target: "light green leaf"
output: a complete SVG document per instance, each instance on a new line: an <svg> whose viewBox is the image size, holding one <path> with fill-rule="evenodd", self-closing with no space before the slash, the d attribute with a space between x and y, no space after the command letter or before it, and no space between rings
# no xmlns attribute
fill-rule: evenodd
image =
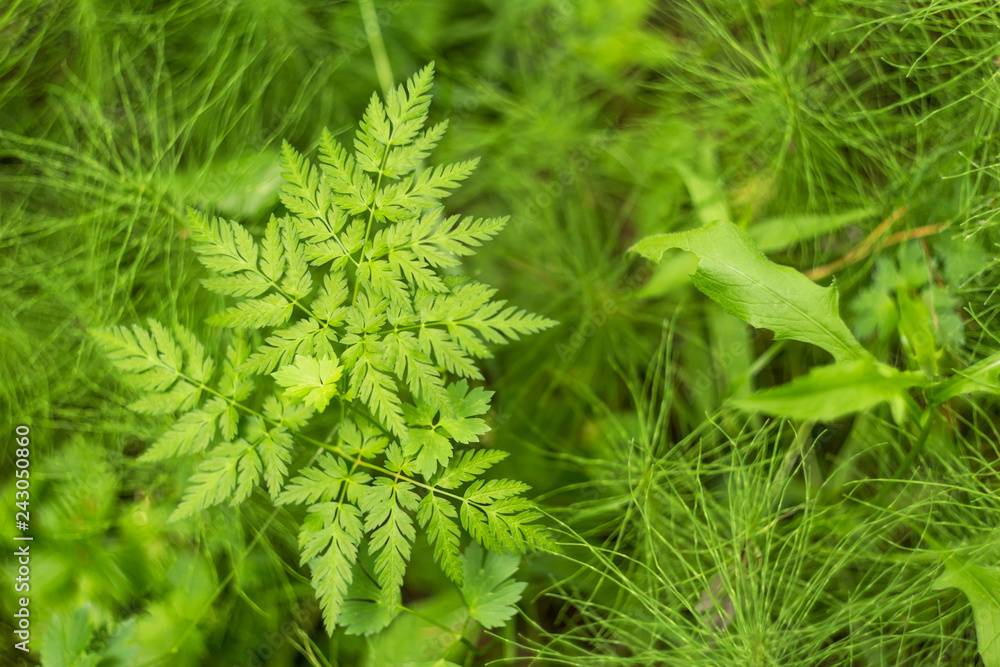
<svg viewBox="0 0 1000 667"><path fill-rule="evenodd" d="M496 299L497 290L467 278L459 260L499 233L507 218L446 217L442 203L476 167L477 159L440 166L426 161L444 135L447 122L426 129L434 66L427 66L381 100L373 94L349 150L326 129L320 137L317 164L284 142L279 166L268 152L265 188L273 205L276 170L284 183L279 196L289 215L269 219L258 238L240 223L189 210L190 245L210 274L203 286L235 301L208 321L224 328L226 356L220 372L191 333L152 322L146 328L91 329L123 376L141 393L132 408L150 414L182 413L147 453L146 460L205 452L173 518L191 515L221 502L241 503L262 482L276 507L297 502L307 506L299 537L301 565L308 563L327 630L343 624L349 633L373 633L385 627L401 609L401 589L420 523L446 576L462 583L461 524L474 539L497 550L521 551L547 544L537 508L519 495L528 487L513 481L485 482L477 478L507 454L489 450L464 450L453 458L454 443L472 444L489 429L484 419L492 393L458 378L484 379L474 360L491 357L493 347L556 324ZM306 431L310 419L336 396L345 410ZM286 481L293 463L313 454L294 447L307 442L327 448ZM467 497L459 499L447 490L463 487Z"/></svg>
<svg viewBox="0 0 1000 667"><path fill-rule="evenodd" d="M830 421L854 412L864 411L884 402L889 402L897 421L901 421L905 411L905 397L909 389L926 385L928 381L923 374L916 372L900 372L888 366L865 360L859 360L814 368L806 375L778 387L731 400L734 406L748 412L757 411L776 416L806 420Z"/></svg>
<svg viewBox="0 0 1000 667"><path fill-rule="evenodd" d="M273 284L263 274L244 272L225 276L221 276L203 279L201 284L211 291L221 295L243 297L256 297L265 293Z"/></svg>
<svg viewBox="0 0 1000 667"><path fill-rule="evenodd" d="M248 299L209 318L208 322L214 325L241 329L270 327L284 324L292 316L293 306L282 295L272 294L258 299Z"/></svg>
<svg viewBox="0 0 1000 667"><path fill-rule="evenodd" d="M90 605L78 608L66 617L54 613L44 635L40 653L42 664L46 667L93 667L101 662L102 656L87 651L95 634L90 622Z"/></svg>
<svg viewBox="0 0 1000 667"><path fill-rule="evenodd" d="M452 454L452 446L449 440L435 429L419 428L410 428L404 451L406 456L414 460L414 469L426 478L432 476L436 471L438 466L446 466Z"/></svg>
<svg viewBox="0 0 1000 667"><path fill-rule="evenodd" d="M351 370L351 395L361 398L371 410L373 415L379 419L383 425L397 435L404 436L406 432L406 426L402 416L402 409L397 386L392 377L377 366L378 358L359 345L362 355ZM346 355L352 354L350 348Z"/></svg>
<svg viewBox="0 0 1000 667"><path fill-rule="evenodd" d="M491 550L503 553L522 553L529 549L542 549L551 546L544 529L533 522L541 516L536 506L518 495L530 487L518 481L501 479L497 480L477 480L466 489L460 511L460 518L463 526L476 541Z"/></svg>
<svg viewBox="0 0 1000 667"><path fill-rule="evenodd" d="M434 77L434 65L433 61L413 75L407 82L405 88L401 85L388 91L386 98L386 114L392 125L392 144L397 146L410 143L421 128L426 120L431 99L430 93Z"/></svg>
<svg viewBox="0 0 1000 667"><path fill-rule="evenodd" d="M347 416L341 424L339 434L342 440L341 448L347 456L359 456L364 459L371 459L384 452L389 444L389 438L376 425L366 418Z"/></svg>
<svg viewBox="0 0 1000 667"><path fill-rule="evenodd" d="M946 565L946 571L932 584L935 590L950 588L957 588L965 594L973 609L980 654L986 667L1000 667L1000 567L986 567L974 564L960 564L950 561Z"/></svg>
<svg viewBox="0 0 1000 667"><path fill-rule="evenodd" d="M502 450L488 449L468 450L462 452L452 460L450 464L437 481L436 486L445 489L452 489L471 481L494 465L507 458L508 453Z"/></svg>
<svg viewBox="0 0 1000 667"><path fill-rule="evenodd" d="M299 473L287 486L277 499L276 504L330 502L339 496L343 485L346 485L346 495L349 501L355 502L360 498L362 489L371 479L367 473L357 471L350 473L344 461L324 451L312 466L302 469Z"/></svg>
<svg viewBox="0 0 1000 667"><path fill-rule="evenodd" d="M337 382L343 373L343 369L336 358L325 356L321 359L310 356L296 355L294 362L278 370L273 375L278 384L285 388L285 395L294 400L299 400L321 412L326 408L331 398L338 393Z"/></svg>
<svg viewBox="0 0 1000 667"><path fill-rule="evenodd" d="M771 252L791 247L801 242L838 231L844 227L865 220L875 213L874 209L854 209L840 213L825 215L796 215L771 218L751 226L748 232L758 247L764 252Z"/></svg>
<svg viewBox="0 0 1000 667"><path fill-rule="evenodd" d="M986 392L1000 395L1000 350L974 364L959 371L953 376L941 384L933 394L933 401L938 404L962 394L978 392Z"/></svg>
<svg viewBox="0 0 1000 667"><path fill-rule="evenodd" d="M830 352L837 361L870 358L869 354L853 336L839 315L839 297L835 288L819 286L794 269L776 264L767 259L745 232L729 222L718 221L687 232L655 235L639 241L631 250L654 261L659 261L667 250L678 248L695 254L700 260L692 279L696 287L732 314L753 326L773 330L776 339L792 339L816 345Z"/></svg>
<svg viewBox="0 0 1000 667"><path fill-rule="evenodd" d="M941 353L937 346L932 313L923 300L912 296L905 290L899 290L896 296L899 312L898 328L901 340L910 357L915 360L924 372L933 377L937 375L937 363Z"/></svg>
<svg viewBox="0 0 1000 667"><path fill-rule="evenodd" d="M274 331L266 340L266 344L260 347L239 367L242 372L251 374L270 373L278 367L290 363L296 354L310 355L317 351L325 331L315 319L304 318L285 328Z"/></svg>
<svg viewBox="0 0 1000 667"><path fill-rule="evenodd" d="M261 468L260 460L255 451L243 440L219 445L198 467L197 472L192 476L182 501L169 520L175 521L228 500L235 505L249 497L253 487L259 479Z"/></svg>
<svg viewBox="0 0 1000 667"><path fill-rule="evenodd" d="M157 461L176 456L200 452L207 448L215 436L219 418L225 411L228 404L220 397L207 402L203 408L186 413L152 445L140 458L144 461Z"/></svg>
<svg viewBox="0 0 1000 667"><path fill-rule="evenodd" d="M481 387L475 387L470 390L466 381L462 380L448 386L449 404L442 412L440 425L451 438L457 442L465 444L477 441L479 436L489 432L489 427L484 420L477 417L486 414L489 410L489 402L494 392L485 390Z"/></svg>
<svg viewBox="0 0 1000 667"><path fill-rule="evenodd" d="M200 255L199 259L209 270L225 275L243 271L259 273L258 267L259 249L251 234L240 224L220 218L212 218L193 208L188 208L188 225L191 232L191 239L194 243L194 251Z"/></svg>
<svg viewBox="0 0 1000 667"><path fill-rule="evenodd" d="M504 555L488 552L484 555L483 549L478 544L471 544L462 556L463 579L461 590L471 617L487 629L503 626L517 611L515 606L527 584L509 579L517 572L520 559L516 556Z"/></svg>

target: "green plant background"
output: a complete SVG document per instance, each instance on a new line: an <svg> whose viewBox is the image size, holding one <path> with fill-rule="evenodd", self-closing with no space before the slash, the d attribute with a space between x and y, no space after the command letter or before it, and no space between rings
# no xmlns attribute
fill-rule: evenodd
<svg viewBox="0 0 1000 667"><path fill-rule="evenodd" d="M524 557L517 579L528 583L516 617L505 628L475 634L465 665L975 665L986 614L957 591L932 586L952 557L990 568L1000 561L997 377L981 393L945 402L915 455L921 425L879 408L829 422L741 417L729 400L794 379L830 359L823 351L744 326L692 287L683 255L656 266L625 251L641 238L725 218L750 231L769 257L839 287L844 319L875 357L900 369L960 370L1000 348L997 302L996 138L1000 116L1000 11L990 2L503 0L208 2L204 0L50 2L14 0L0 10L0 424L6 442L21 422L33 427L32 665L434 665L455 638L449 631L408 614L376 638L327 636L296 550L294 521L282 516L263 531L266 505L214 509L190 530L166 522L192 468L133 463L163 423L137 416L87 334L87 328L145 320L182 321L210 340L204 319L222 304L197 283L204 274L189 247L181 212L192 205L261 229L278 204L280 141L312 152L322 127L352 129L371 93L435 60L438 69L431 120L450 119L450 132L436 154L442 162L481 156L480 168L448 204L468 214L512 216L506 231L464 268L519 305L557 320L561 326L500 350L483 371L495 397L488 442L511 453L503 473L531 484L563 546L562 554ZM404 591L408 605L448 627L461 626L461 599L418 544ZM13 544L13 447L5 445L0 497L11 500L0 521L5 546ZM13 665L24 659L5 638L0 654ZM15 567L8 558L1 573L7 601ZM911 333L922 325L931 333L922 347ZM924 303L924 320L912 318L912 303ZM12 605L0 615L8 637Z"/></svg>

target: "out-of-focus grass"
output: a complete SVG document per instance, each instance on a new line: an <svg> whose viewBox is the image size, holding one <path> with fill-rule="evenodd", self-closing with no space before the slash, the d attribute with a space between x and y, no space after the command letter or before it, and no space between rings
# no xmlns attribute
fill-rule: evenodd
<svg viewBox="0 0 1000 667"><path fill-rule="evenodd" d="M974 664L971 617L959 598L929 591L939 548L959 548L983 560L996 554L996 403L957 404L890 506L875 505L880 479L891 477L912 442L911 429L874 414L830 426L744 424L722 406L729 393L781 382L826 359L798 344L776 346L711 307L688 286L682 263L658 270L625 255L632 242L649 233L690 227L723 211L750 231L769 220L869 211L836 231L775 248L772 257L805 270L843 257L894 210L906 211L886 234L941 224L928 239L878 251L834 274L855 328L875 306L872 273L917 267L963 333L947 339L945 367L960 366L997 347L995 158L1000 12L991 3L717 0L654 2L567 0L374 1L390 67L397 79L434 59L439 72L438 116L452 121L442 158L483 156L479 171L453 202L457 211L509 211L512 223L472 267L513 301L560 321L561 327L498 353L487 374L497 393L491 438L510 452L511 472L533 484L571 534L568 558L527 561L534 595L505 653L552 664ZM261 636L279 633L270 664L376 664L364 641L323 637L285 516L268 517L259 507L203 525L167 526L163 516L190 471L138 468L131 460L160 424L134 418L85 339L86 327L158 317L197 325L215 304L203 289L177 217L190 204L257 226L277 207L276 143L283 138L308 151L322 126L344 127L379 84L359 4L306 1L250 3L13 0L0 14L0 426L30 421L35 434L38 499L37 636L86 603L89 623L143 648L120 664L152 664L183 644L174 664L227 664L263 654ZM444 584L414 567L407 595L436 609ZM898 337L892 330L869 339L881 358L901 359ZM281 629L290 617L307 635Z"/></svg>

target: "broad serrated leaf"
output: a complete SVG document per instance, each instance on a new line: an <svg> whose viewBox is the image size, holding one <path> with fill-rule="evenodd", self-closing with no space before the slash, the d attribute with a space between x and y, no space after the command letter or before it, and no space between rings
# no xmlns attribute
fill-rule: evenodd
<svg viewBox="0 0 1000 667"><path fill-rule="evenodd" d="M471 618L477 621L485 628L495 628L503 625L518 612L515 606L527 585L523 582L512 581L511 577L516 573L519 565L520 557L489 552L484 554L483 550L478 544L472 544L465 551L461 559L463 574L463 580L460 588Z"/></svg>
<svg viewBox="0 0 1000 667"><path fill-rule="evenodd" d="M967 597L972 607L976 628L979 652L986 667L1000 667L1000 568L982 566L970 563L962 564L950 560L946 565L946 571L932 584L935 590L950 588L957 588Z"/></svg>
<svg viewBox="0 0 1000 667"><path fill-rule="evenodd" d="M374 582L367 576L362 575L354 578L342 607L339 623L348 635L372 635L386 628L399 612L399 603L395 600L386 600L386 597Z"/></svg>
<svg viewBox="0 0 1000 667"><path fill-rule="evenodd" d="M791 247L804 241L819 237L839 230L846 226L860 222L875 214L875 209L854 209L841 213L822 215L797 215L767 219L750 227L748 232L758 247L764 252L771 252Z"/></svg>
<svg viewBox="0 0 1000 667"><path fill-rule="evenodd" d="M753 326L773 330L776 339L792 339L816 345L830 352L838 362L872 357L853 336L839 315L839 295L835 288L819 286L794 269L771 262L757 247L745 232L730 222L718 221L690 231L651 236L639 242L631 250L658 263L666 251L677 248L695 254L699 261L692 279L696 287L730 313Z"/></svg>
<svg viewBox="0 0 1000 667"><path fill-rule="evenodd" d="M90 621L90 605L81 607L66 616L59 614L53 615L43 636L40 652L41 664L47 667L95 667L105 660L103 656L89 651L95 633Z"/></svg>
<svg viewBox="0 0 1000 667"><path fill-rule="evenodd" d="M938 348L934 328L934 317L930 309L922 299L913 297L906 290L900 290L896 296L899 316L898 325L900 340L908 354L928 376L935 377L938 373L938 361L943 351Z"/></svg>

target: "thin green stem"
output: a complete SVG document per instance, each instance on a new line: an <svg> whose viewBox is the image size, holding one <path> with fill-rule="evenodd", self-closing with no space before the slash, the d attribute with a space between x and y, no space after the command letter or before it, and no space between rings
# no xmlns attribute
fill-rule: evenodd
<svg viewBox="0 0 1000 667"><path fill-rule="evenodd" d="M909 471L913 464L922 452L925 446L933 427L936 423L937 414L936 410L932 409L925 413L924 422L916 440L890 481L897 481L903 478ZM886 482L876 497L875 504L882 505L888 492L890 487Z"/></svg>
<svg viewBox="0 0 1000 667"><path fill-rule="evenodd" d="M367 38L369 44L380 85L384 93L388 93L392 87L394 79L373 0L359 0L359 4Z"/></svg>

